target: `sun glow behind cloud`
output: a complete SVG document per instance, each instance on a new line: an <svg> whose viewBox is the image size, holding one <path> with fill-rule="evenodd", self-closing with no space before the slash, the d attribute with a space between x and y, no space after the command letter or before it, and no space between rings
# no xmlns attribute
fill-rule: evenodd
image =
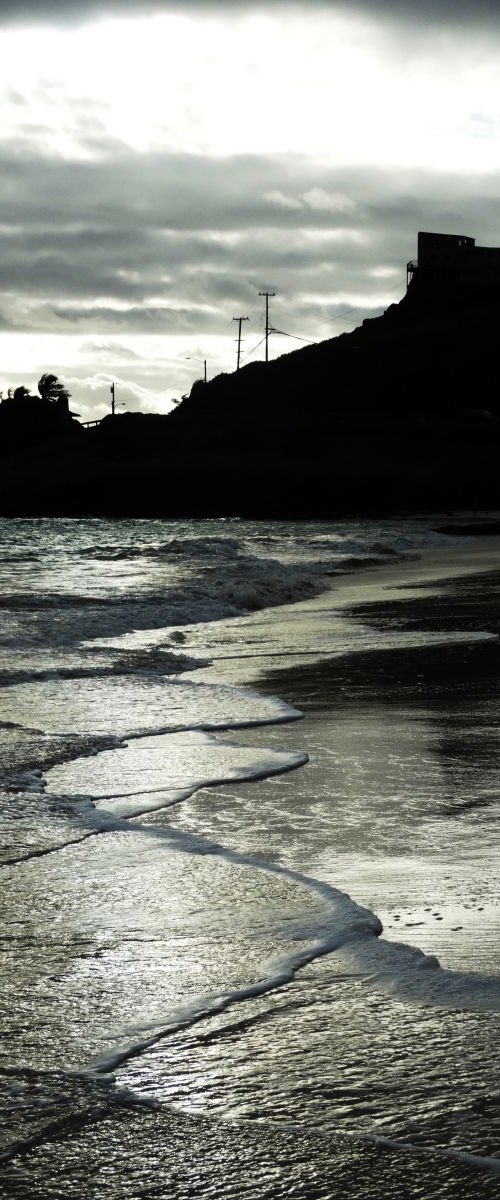
<svg viewBox="0 0 500 1200"><path fill-rule="evenodd" d="M160 147L210 155L304 153L344 164L373 163L480 168L490 165L491 138L497 136L500 117L498 86L500 52L457 36L445 45L414 46L388 41L381 28L359 16L348 18L320 11L309 19L306 11L302 17L293 11L286 18L263 14L226 16L176 15L96 21L77 30L30 29L5 31L1 88L6 131L59 154L97 154L99 139L112 138L142 153Z"/></svg>
<svg viewBox="0 0 500 1200"><path fill-rule="evenodd" d="M104 355L113 374L121 368L145 393L178 396L188 388L193 369L185 357L211 358L211 373L234 366L232 315L256 308L259 288L270 286L291 315L286 322L275 312L276 323L314 340L342 332L343 307L353 309L353 321L400 296L405 258L411 257L417 229L447 212L455 226L461 211L439 195L446 170L468 181L476 207L495 194L496 181L481 182L498 164L500 47L494 37L451 30L441 37L391 25L313 5L281 12L217 10L98 20L58 29L41 25L4 29L2 74L3 154L10 159L3 200L11 199L11 215L1 234L11 253L17 244L17 278L4 266L3 308L17 332L1 332L2 374L10 384L51 369L101 381ZM417 189L424 175L433 182L433 200L422 223ZM30 181L35 191L28 216L13 211L23 207ZM295 348L275 338L271 354ZM479 233L475 224L458 232Z"/></svg>

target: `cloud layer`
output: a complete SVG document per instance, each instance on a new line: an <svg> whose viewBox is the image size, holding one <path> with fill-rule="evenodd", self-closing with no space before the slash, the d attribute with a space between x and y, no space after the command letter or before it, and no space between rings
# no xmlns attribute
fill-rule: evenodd
<svg viewBox="0 0 500 1200"><path fill-rule="evenodd" d="M206 357L211 372L234 369L234 316L246 315L245 355L263 339L263 309L259 290L274 290L271 323L283 332L272 337L272 354L338 334L404 294L406 261L415 255L417 231L423 228L470 234L484 244L498 244L499 134L497 5L432 3L433 18L442 21L442 40L426 37L425 4L400 3L397 14L420 29L425 45L409 40L403 51L396 28L389 29L394 6L379 0L346 9L332 4L290 7L286 26L272 16L279 6L198 4L155 5L164 15L147 20L137 3L69 4L44 4L44 19L55 21L56 31L33 30L22 22L40 14L39 4L3 2L1 20L16 21L5 30L6 66L2 82L5 120L0 201L0 341L3 383L31 382L47 369L67 377L76 407L87 418L106 410L111 379L116 379L126 402L144 409L160 407L186 390ZM61 18L86 17L76 39ZM464 38L459 22L475 18L475 33ZM126 25L109 17L113 12L131 15ZM104 22L91 24L94 11Z"/></svg>
<svg viewBox="0 0 500 1200"><path fill-rule="evenodd" d="M3 0L1 15L2 21L19 23L34 20L38 23L44 21L87 20L100 15L132 15L155 13L191 11L197 12L246 10L262 8L267 12L272 9L303 9L303 4L287 0L226 0L226 4L213 0L142 0L83 0L44 0L43 11L38 0ZM496 0L398 0L397 7L392 0L349 0L349 6L342 0L309 0L308 8L338 9L342 11L357 9L375 16L388 15L392 20L403 19L414 23L429 22L464 23L473 25L483 21L496 25L500 24L500 14Z"/></svg>

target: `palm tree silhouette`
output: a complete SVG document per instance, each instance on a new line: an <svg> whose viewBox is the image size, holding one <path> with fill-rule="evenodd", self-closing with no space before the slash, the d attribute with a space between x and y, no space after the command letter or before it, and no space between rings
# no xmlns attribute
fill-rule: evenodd
<svg viewBox="0 0 500 1200"><path fill-rule="evenodd" d="M60 409L69 410L69 404L70 394L55 374L44 373L38 382L38 390L41 398L57 405Z"/></svg>

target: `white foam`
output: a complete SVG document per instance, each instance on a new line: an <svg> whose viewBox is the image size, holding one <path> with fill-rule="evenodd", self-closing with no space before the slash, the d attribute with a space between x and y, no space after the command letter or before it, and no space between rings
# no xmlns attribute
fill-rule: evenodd
<svg viewBox="0 0 500 1200"><path fill-rule="evenodd" d="M224 785L230 782L255 780L287 772L305 764L309 760L303 752L283 751L239 745L199 731L131 739L127 746L103 752L91 760L85 757L57 766L47 773L49 791L66 796L87 794L101 807L114 815L133 817L178 803L202 788Z"/></svg>
<svg viewBox="0 0 500 1200"><path fill-rule="evenodd" d="M323 941L316 943L293 954L275 960L269 966L269 973L254 983L222 994L202 996L187 1005L172 1011L163 1021L160 1028L155 1034L118 1047L88 1065L87 1072L100 1072L105 1073L115 1070L126 1061L143 1053L165 1037L191 1026L208 1017L218 1014L243 1001L255 998L275 990L291 981L299 970L318 957L329 953L341 943L342 932L338 931Z"/></svg>
<svg viewBox="0 0 500 1200"><path fill-rule="evenodd" d="M180 853L214 855L233 865L249 867L286 879L316 893L325 903L320 919L307 926L308 943L298 950L275 958L264 967L262 976L252 984L215 994L202 995L164 1015L161 1021L155 1021L155 1032L120 1045L88 1064L86 1072L107 1072L116 1070L124 1062L145 1052L162 1039L244 1001L263 995L289 983L301 969L317 958L328 954L355 938L373 939L381 932L382 926L375 914L357 904L346 894L320 881L312 879L290 869L231 850L202 838L175 830L135 824L132 828L167 842ZM127 828L126 822L111 817L109 829ZM101 819L108 815L101 812Z"/></svg>
<svg viewBox="0 0 500 1200"><path fill-rule="evenodd" d="M15 685L3 691L3 718L48 733L80 733L126 737L155 732L173 732L192 729L212 730L240 728L291 721L301 717L302 713L276 698L263 696L250 690L226 685L200 683L171 677L112 675L99 678L40 680L35 688L29 684Z"/></svg>
<svg viewBox="0 0 500 1200"><path fill-rule="evenodd" d="M389 943L380 937L382 926L376 914L358 905L350 896L329 885L277 864L267 862L177 830L134 825L142 832L166 841L180 853L216 855L231 864L249 867L282 877L314 892L326 903L319 918L312 917L296 936L307 938L307 943L295 952L277 957L263 969L263 975L252 984L216 994L202 995L171 1011L155 1023L154 1032L142 1030L143 1036L117 1046L88 1065L87 1071L106 1072L116 1069L127 1060L142 1054L164 1038L242 1002L273 991L291 981L300 970L317 958L334 952L343 965L346 974L364 978L366 985L417 1003L449 1008L500 1011L500 979L443 970L435 958L405 944ZM124 827L119 821L113 828Z"/></svg>
<svg viewBox="0 0 500 1200"><path fill-rule="evenodd" d="M47 783L42 771L39 769L34 769L20 772L15 778L15 783L12 779L7 785L7 790L19 790L27 793L30 792L41 793L45 790Z"/></svg>
<svg viewBox="0 0 500 1200"><path fill-rule="evenodd" d="M450 970L442 968L437 958L405 943L389 942L382 938L375 940L357 938L341 948L340 957L346 968L362 972L370 986L406 1001L451 1010L500 1012L500 978L492 976Z"/></svg>

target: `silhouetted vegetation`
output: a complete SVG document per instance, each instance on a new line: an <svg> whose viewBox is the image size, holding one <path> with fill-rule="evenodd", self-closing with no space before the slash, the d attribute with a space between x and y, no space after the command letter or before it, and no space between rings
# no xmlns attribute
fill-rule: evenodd
<svg viewBox="0 0 500 1200"><path fill-rule="evenodd" d="M60 381L56 375L47 373L42 375L38 383L38 391L42 399L56 405L63 412L69 412L69 400L71 395Z"/></svg>
<svg viewBox="0 0 500 1200"><path fill-rule="evenodd" d="M54 439L65 438L83 434L83 430L69 409L70 393L54 374L43 374L38 383L38 395L32 395L24 385L9 390L7 397L2 399L0 405L0 455L9 455Z"/></svg>

